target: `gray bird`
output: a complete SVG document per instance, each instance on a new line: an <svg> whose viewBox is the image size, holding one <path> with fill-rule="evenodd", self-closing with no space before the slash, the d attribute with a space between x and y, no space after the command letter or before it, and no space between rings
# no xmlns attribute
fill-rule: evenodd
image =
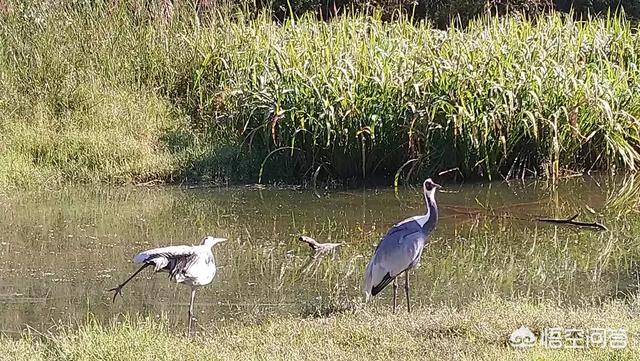
<svg viewBox="0 0 640 361"><path fill-rule="evenodd" d="M168 272L170 280L187 285L191 286L191 294L189 310L188 335L191 335L191 325L193 317L193 305L197 288L211 283L216 273L216 267L212 249L215 244L226 241L226 238L215 238L211 236L207 236L202 239L201 245L193 246L182 245L165 247L148 250L139 253L133 259L134 263L143 265L125 281L117 287L107 290L114 292L112 301L115 302L116 296L121 293L122 288L140 272L148 266L154 266L155 272Z"/></svg>
<svg viewBox="0 0 640 361"><path fill-rule="evenodd" d="M397 284L396 277L405 272L405 292L408 312L410 312L409 285L409 270L415 267L419 262L428 237L435 227L438 220L438 211L435 198L436 190L441 187L429 178L423 182L423 192L427 214L408 218L394 225L381 240L365 270L364 287L365 299L368 300L382 291L389 283L393 282L393 310L395 314L397 302Z"/></svg>
<svg viewBox="0 0 640 361"><path fill-rule="evenodd" d="M304 236L299 236L299 241L303 242L308 244L313 251L315 252L315 256L322 254L328 253L335 250L338 247L342 245L342 243L319 243L314 239L310 237Z"/></svg>

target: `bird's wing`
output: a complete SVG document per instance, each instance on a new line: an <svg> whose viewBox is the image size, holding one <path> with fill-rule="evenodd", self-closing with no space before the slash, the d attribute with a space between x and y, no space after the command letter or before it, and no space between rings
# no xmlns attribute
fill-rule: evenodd
<svg viewBox="0 0 640 361"><path fill-rule="evenodd" d="M381 241L374 254L365 271L365 293L374 295L379 292L399 274L411 267L415 265L421 254L425 243L425 237L420 226L417 222L406 222L394 226Z"/></svg>
<svg viewBox="0 0 640 361"><path fill-rule="evenodd" d="M169 259L169 264L165 268L170 273L170 279L176 280L181 283L185 276L189 275L190 268L200 260L204 256L196 253L189 254L173 257Z"/></svg>
<svg viewBox="0 0 640 361"><path fill-rule="evenodd" d="M393 238L393 235L397 233L409 233L413 232L422 231L421 227L427 222L429 215L423 215L419 216L416 216L405 219L391 227L385 236L380 243L381 245L385 239L390 237Z"/></svg>
<svg viewBox="0 0 640 361"><path fill-rule="evenodd" d="M187 255L195 253L195 247L191 246L181 245L179 246L171 246L152 249L143 251L134 256L133 261L136 263L148 263L159 257L176 256L180 256Z"/></svg>
<svg viewBox="0 0 640 361"><path fill-rule="evenodd" d="M182 274L203 257L213 259L210 255L210 250L197 246L172 246L148 250L141 252L132 259L137 263L154 264L156 272L162 270L170 273L170 278L175 279L177 275Z"/></svg>

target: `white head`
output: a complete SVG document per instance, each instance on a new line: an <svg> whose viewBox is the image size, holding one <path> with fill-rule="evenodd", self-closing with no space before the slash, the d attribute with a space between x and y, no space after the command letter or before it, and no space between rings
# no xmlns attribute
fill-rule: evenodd
<svg viewBox="0 0 640 361"><path fill-rule="evenodd" d="M432 197L435 192L438 188L443 188L438 184L434 182L433 182L431 178L429 178L424 181L423 186L423 191L425 195L425 196L429 196Z"/></svg>
<svg viewBox="0 0 640 361"><path fill-rule="evenodd" d="M228 239L224 238L216 238L212 236L205 236L203 239L201 244L206 246L211 247L219 243L224 242Z"/></svg>

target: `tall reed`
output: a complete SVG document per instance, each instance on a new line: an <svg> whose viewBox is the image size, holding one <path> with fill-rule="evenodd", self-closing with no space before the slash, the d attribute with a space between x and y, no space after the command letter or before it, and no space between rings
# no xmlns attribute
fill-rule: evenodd
<svg viewBox="0 0 640 361"><path fill-rule="evenodd" d="M392 177L401 168L404 177L456 168L464 177L498 178L537 174L554 177L566 170L617 169L636 170L639 159L638 38L631 23L617 16L577 22L557 14L538 18L533 22L510 17L480 19L464 29L435 30L427 23L412 24L407 18L385 23L376 15L346 15L325 23L306 17L273 24L268 13L255 17L223 11L204 22L191 7L177 7L170 19L136 8L133 0L115 7L99 3L25 3L0 17L0 170L0 183L11 185L47 182L88 181L126 182L156 179L174 181L224 178L257 180L258 176L286 169L289 176L328 174L337 178Z"/></svg>

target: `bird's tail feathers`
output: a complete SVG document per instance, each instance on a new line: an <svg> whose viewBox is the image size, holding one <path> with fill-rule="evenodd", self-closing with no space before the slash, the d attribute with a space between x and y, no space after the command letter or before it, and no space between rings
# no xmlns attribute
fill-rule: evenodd
<svg viewBox="0 0 640 361"><path fill-rule="evenodd" d="M383 278L380 283L372 287L371 292L372 296L376 295L384 289L387 285L393 281L394 277L390 277L390 273L387 272Z"/></svg>

